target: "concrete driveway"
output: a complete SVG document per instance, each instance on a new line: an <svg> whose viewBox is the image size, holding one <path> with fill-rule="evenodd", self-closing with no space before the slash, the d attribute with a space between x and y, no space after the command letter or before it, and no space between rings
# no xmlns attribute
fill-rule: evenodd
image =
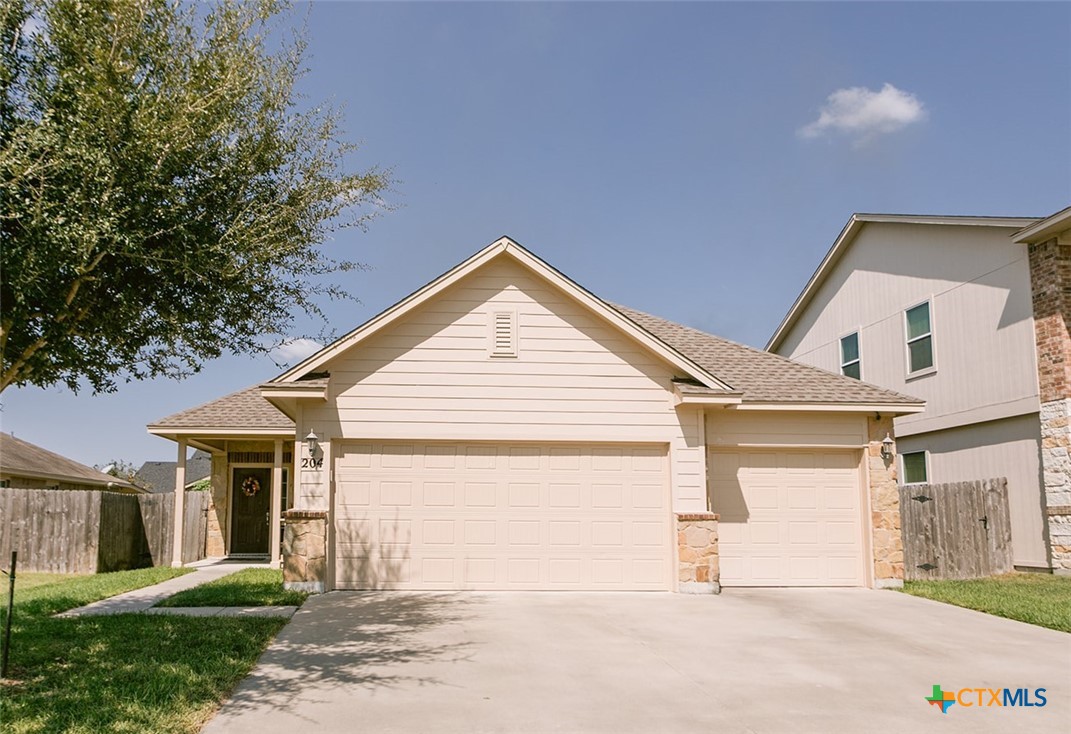
<svg viewBox="0 0 1071 734"><path fill-rule="evenodd" d="M644 593L471 593L339 592L309 599L206 729L210 733L291 734L295 732L752 732L1071 732L1071 636L889 591L823 590L730 590L717 597ZM925 701L936 683L946 691L964 688L1045 688L1045 707L996 707L953 705L945 715Z"/></svg>

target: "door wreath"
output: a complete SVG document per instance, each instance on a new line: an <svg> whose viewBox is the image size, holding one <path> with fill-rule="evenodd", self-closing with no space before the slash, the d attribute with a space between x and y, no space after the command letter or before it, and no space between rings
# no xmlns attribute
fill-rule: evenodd
<svg viewBox="0 0 1071 734"><path fill-rule="evenodd" d="M260 485L258 480L252 476L248 476L243 482L241 486L244 495L248 497L254 497L260 490Z"/></svg>

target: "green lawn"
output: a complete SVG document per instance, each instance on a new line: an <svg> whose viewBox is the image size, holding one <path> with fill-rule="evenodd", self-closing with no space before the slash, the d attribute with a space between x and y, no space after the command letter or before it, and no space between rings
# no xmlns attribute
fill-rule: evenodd
<svg viewBox="0 0 1071 734"><path fill-rule="evenodd" d="M1065 632L1071 632L1071 578L1038 573L1014 573L990 578L960 581L906 581L903 589L905 593L931 599Z"/></svg>
<svg viewBox="0 0 1071 734"><path fill-rule="evenodd" d="M53 618L54 613L185 573L184 569L145 569L90 576L45 579L28 573L17 585L9 677L0 692L0 718L5 734L56 732L75 734L102 732L197 732L252 665L286 620L258 618L195 618L131 614L65 619Z"/></svg>
<svg viewBox="0 0 1071 734"><path fill-rule="evenodd" d="M282 570L250 568L182 592L160 602L157 606L178 607L217 606L300 606L309 595L303 592L283 590Z"/></svg>

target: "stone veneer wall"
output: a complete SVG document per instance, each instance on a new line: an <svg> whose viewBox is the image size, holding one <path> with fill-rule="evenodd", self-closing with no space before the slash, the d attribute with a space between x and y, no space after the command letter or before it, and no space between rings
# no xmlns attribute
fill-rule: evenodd
<svg viewBox="0 0 1071 734"><path fill-rule="evenodd" d="M1047 513L1050 557L1054 572L1071 575L1071 439L1071 333L1071 245L1067 232L1045 242L1028 245L1037 355L1040 401L1041 455Z"/></svg>
<svg viewBox="0 0 1071 734"><path fill-rule="evenodd" d="M283 537L283 572L284 588L315 593L325 592L327 551L326 541L327 529L327 512L318 510L290 510L282 514L286 522Z"/></svg>
<svg viewBox="0 0 1071 734"><path fill-rule="evenodd" d="M709 594L716 594L720 592L720 571L718 553L718 515L714 513L688 513L677 515L678 559L678 591L682 593Z"/></svg>
<svg viewBox="0 0 1071 734"><path fill-rule="evenodd" d="M903 544L896 468L895 447L892 458L882 458L882 442L886 435L893 435L893 418L888 416L868 417L868 445L866 458L868 474L871 509L873 566L874 585L879 588L902 586L904 577L903 556Z"/></svg>

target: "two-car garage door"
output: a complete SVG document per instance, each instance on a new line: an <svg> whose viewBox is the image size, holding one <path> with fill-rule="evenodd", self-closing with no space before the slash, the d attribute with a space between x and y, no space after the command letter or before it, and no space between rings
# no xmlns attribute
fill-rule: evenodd
<svg viewBox="0 0 1071 734"><path fill-rule="evenodd" d="M473 589L669 590L672 586L673 548L666 450L664 446L607 445L471 444L370 442L344 444L335 464L335 584L336 588Z"/></svg>

